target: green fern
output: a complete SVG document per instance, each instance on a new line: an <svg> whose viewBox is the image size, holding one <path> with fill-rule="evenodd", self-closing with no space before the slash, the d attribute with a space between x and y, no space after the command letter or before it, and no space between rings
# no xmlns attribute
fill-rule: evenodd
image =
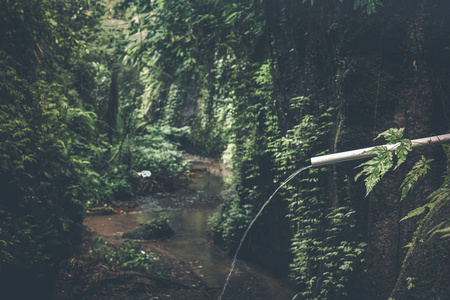
<svg viewBox="0 0 450 300"><path fill-rule="evenodd" d="M363 168L363 170L355 176L355 182L360 176L365 175L366 177L364 180L366 188L366 196L371 192L376 185L381 179L392 167L394 165L393 160L393 153L384 147L377 147L371 152L377 155L367 162L363 163L358 166Z"/></svg>
<svg viewBox="0 0 450 300"><path fill-rule="evenodd" d="M401 199L399 200L403 200L407 195L413 189L414 185L420 178L425 176L430 168L430 167L429 163L433 161L433 159L429 159L427 160L423 155L422 157L419 161L415 163L411 170L406 176L404 180L401 185Z"/></svg>
<svg viewBox="0 0 450 300"><path fill-rule="evenodd" d="M403 138L403 134L404 128L397 129L391 128L379 134L375 139L382 137L390 144L398 144L393 153L385 147L383 146L376 147L368 153L375 154L375 157L364 163L360 164L357 168L362 168L364 169L355 176L355 182L360 176L365 175L366 196L370 193L383 176L395 165L394 170L398 168L401 164L405 162L408 154L411 151L412 147L411 141ZM394 153L396 157L396 161L394 164Z"/></svg>
<svg viewBox="0 0 450 300"><path fill-rule="evenodd" d="M443 233L442 238L450 238L450 227L447 227L436 231L436 233Z"/></svg>

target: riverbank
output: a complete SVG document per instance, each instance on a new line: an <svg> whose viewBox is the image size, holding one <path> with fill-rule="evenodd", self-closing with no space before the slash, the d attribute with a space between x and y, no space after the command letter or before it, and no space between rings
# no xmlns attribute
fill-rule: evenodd
<svg viewBox="0 0 450 300"><path fill-rule="evenodd" d="M114 203L109 208L101 210L112 214L100 214L86 217L84 223L86 229L82 246L79 255L64 263L60 271L55 300L84 299L216 299L221 289L230 265L229 255L211 243L206 236L206 229L208 218L221 201L222 181L220 163L204 160L193 163L191 178L192 182L185 190L170 194L162 194L140 197L128 204ZM142 249L158 259L157 263L165 275L159 276L127 270L110 261L100 259L91 253L96 246L95 241L101 239L108 247L115 248L119 247L123 241L122 234L136 228L152 219L157 218L160 212L168 213L170 222L175 231L174 237L163 240L140 241ZM224 299L292 299L293 293L285 281L277 279L264 271L240 261L227 290Z"/></svg>

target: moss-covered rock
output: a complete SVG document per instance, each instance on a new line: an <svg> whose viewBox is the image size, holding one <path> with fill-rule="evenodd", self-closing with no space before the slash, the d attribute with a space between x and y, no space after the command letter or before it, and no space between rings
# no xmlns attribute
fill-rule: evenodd
<svg viewBox="0 0 450 300"><path fill-rule="evenodd" d="M165 217L160 217L153 220L148 223L130 232L124 233L122 237L129 239L144 239L144 240L165 238L172 236L174 233L173 229L170 226L168 219Z"/></svg>

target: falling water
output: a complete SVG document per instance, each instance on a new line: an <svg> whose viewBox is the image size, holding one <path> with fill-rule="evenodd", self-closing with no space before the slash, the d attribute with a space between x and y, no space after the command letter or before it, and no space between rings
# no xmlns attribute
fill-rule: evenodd
<svg viewBox="0 0 450 300"><path fill-rule="evenodd" d="M264 209L269 203L275 194L286 184L296 176L303 171L312 167L312 165L309 166L305 167L304 167L296 171L292 174L279 186L262 206L259 211L254 218L250 223L243 235L241 239L235 254L232 261L231 267L224 285L220 295L219 294L218 300L221 300L223 296L231 276L236 264L237 256L244 241L249 231L257 219L261 214Z"/></svg>

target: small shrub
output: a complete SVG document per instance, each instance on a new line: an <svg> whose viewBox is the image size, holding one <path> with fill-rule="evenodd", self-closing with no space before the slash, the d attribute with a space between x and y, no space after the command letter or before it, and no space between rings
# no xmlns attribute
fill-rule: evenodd
<svg viewBox="0 0 450 300"><path fill-rule="evenodd" d="M161 267L158 262L158 258L149 252L143 250L140 243L129 240L124 241L117 249L112 248L105 244L101 238L95 240L95 246L90 253L94 256L115 264L120 268L141 272L147 272L160 275L165 275L167 274Z"/></svg>
<svg viewBox="0 0 450 300"><path fill-rule="evenodd" d="M150 133L136 138L135 145L132 149L132 168L135 170L149 170L152 172L154 180L161 185L168 188L173 187L173 183L177 181L182 182L186 181L189 170L188 162L183 160L181 151L177 149L178 145L164 137L163 132L153 131Z"/></svg>

